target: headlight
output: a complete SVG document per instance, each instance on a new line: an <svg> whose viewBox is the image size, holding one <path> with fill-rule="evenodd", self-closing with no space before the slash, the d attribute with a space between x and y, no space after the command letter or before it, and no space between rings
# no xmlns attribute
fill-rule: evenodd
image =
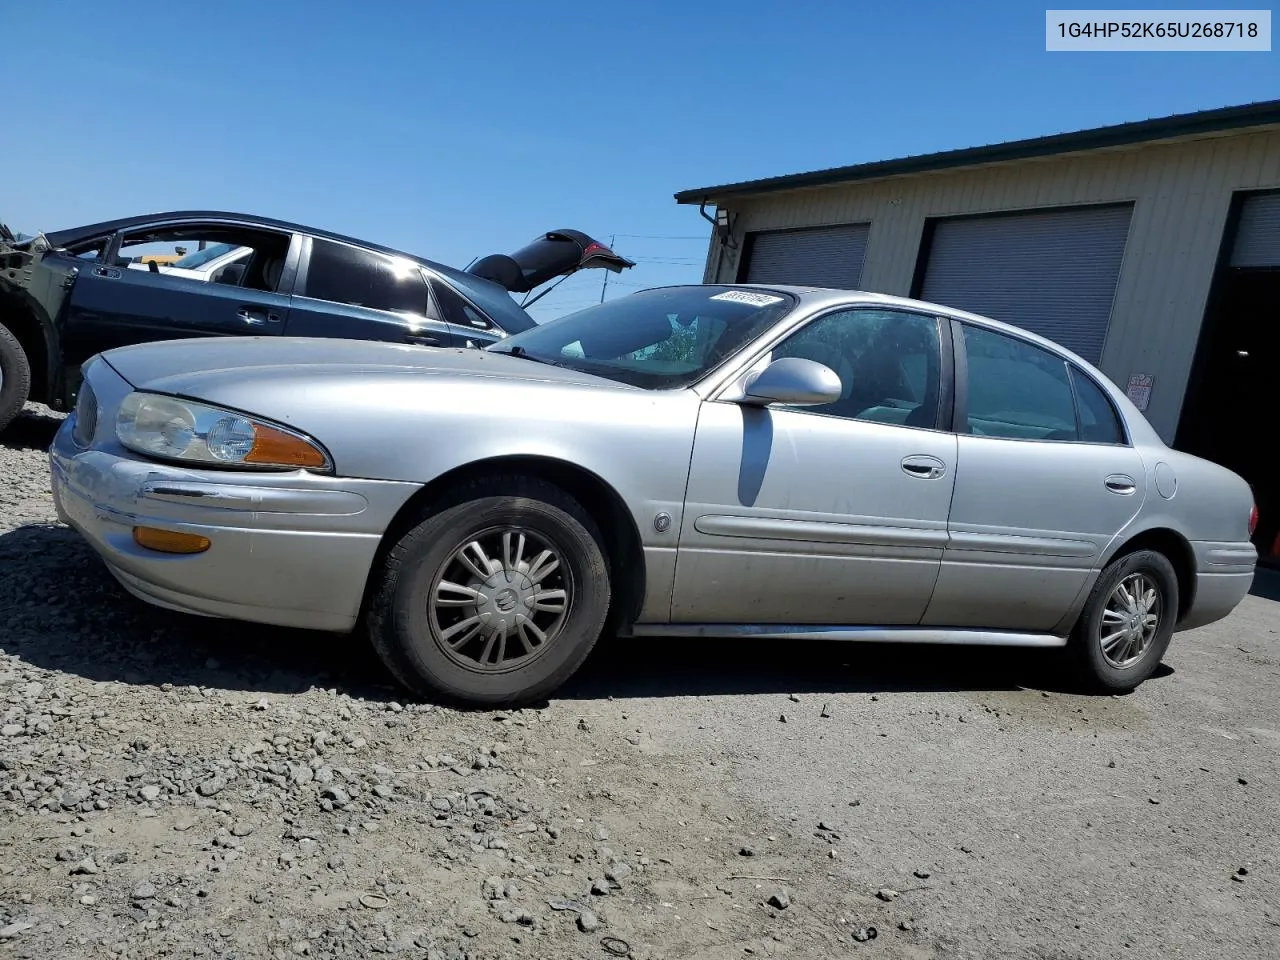
<svg viewBox="0 0 1280 960"><path fill-rule="evenodd" d="M116 417L116 434L122 445L141 454L161 458L213 465L269 469L305 468L326 470L332 467L329 456L317 443L290 429L243 414L195 402L162 395L134 392L124 399Z"/></svg>

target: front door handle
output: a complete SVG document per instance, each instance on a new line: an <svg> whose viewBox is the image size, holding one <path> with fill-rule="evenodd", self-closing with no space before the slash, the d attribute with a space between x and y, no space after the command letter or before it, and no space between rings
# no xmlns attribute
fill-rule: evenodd
<svg viewBox="0 0 1280 960"><path fill-rule="evenodd" d="M277 314L254 309L242 305L237 312L237 317L245 323L253 325L261 325L268 322L278 322L279 318Z"/></svg>
<svg viewBox="0 0 1280 960"><path fill-rule="evenodd" d="M119 279L122 275L120 269L99 266L94 268L93 272L95 276L108 279Z"/></svg>
<svg viewBox="0 0 1280 960"><path fill-rule="evenodd" d="M909 476L925 479L933 479L943 477L946 472L946 464L938 458L926 455L918 455L904 458L901 462L901 468Z"/></svg>
<svg viewBox="0 0 1280 960"><path fill-rule="evenodd" d="M440 341L437 337L425 335L406 334L404 338L406 342L413 344L429 346L440 346Z"/></svg>
<svg viewBox="0 0 1280 960"><path fill-rule="evenodd" d="M1104 481L1105 487L1111 492L1116 494L1125 496L1134 494L1137 488L1136 483L1133 478L1126 475L1110 475Z"/></svg>

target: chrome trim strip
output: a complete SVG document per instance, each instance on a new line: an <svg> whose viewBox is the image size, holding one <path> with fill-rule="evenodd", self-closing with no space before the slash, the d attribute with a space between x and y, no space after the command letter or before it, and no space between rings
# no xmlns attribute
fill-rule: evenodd
<svg viewBox="0 0 1280 960"><path fill-rule="evenodd" d="M141 488L141 495L148 499L218 509L249 511L261 513L277 513L345 516L360 514L368 507L368 500L359 494L345 491L225 484L207 482L166 480L145 482Z"/></svg>
<svg viewBox="0 0 1280 960"><path fill-rule="evenodd" d="M1053 538L951 531L949 550L1024 555L1088 558L1095 556L1098 552L1094 542Z"/></svg>
<svg viewBox="0 0 1280 960"><path fill-rule="evenodd" d="M751 638L781 640L832 640L858 642L901 643L1056 648L1066 646L1068 638L1047 634L964 628L873 627L808 625L708 624L635 624L630 631L630 636L639 637L730 638Z"/></svg>
<svg viewBox="0 0 1280 960"><path fill-rule="evenodd" d="M754 517L703 515L694 520L694 529L701 533L714 536L810 542L860 544L894 546L945 547L948 542L948 534L944 524L934 529L818 521L792 520L768 517Z"/></svg>

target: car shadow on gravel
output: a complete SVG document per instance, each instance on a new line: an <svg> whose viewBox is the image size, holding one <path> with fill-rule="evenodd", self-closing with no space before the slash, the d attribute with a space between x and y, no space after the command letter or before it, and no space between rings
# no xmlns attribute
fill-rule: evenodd
<svg viewBox="0 0 1280 960"><path fill-rule="evenodd" d="M0 445L13 449L47 451L51 444L54 436L64 420L62 416L28 408L11 422L0 437Z"/></svg>
<svg viewBox="0 0 1280 960"><path fill-rule="evenodd" d="M314 687L332 689L367 700L388 701L404 699L362 638L266 626L176 613L157 608L130 596L76 533L59 524L30 524L0 535L0 650L37 668L74 674L95 681L113 681L136 685L194 686L262 695L300 693Z"/></svg>
<svg viewBox="0 0 1280 960"><path fill-rule="evenodd" d="M557 699L642 698L684 696L813 693L995 691L1027 688L1064 693L1080 692L1064 666L1060 652L1042 650L822 641L777 641L682 638L630 638L602 642L582 670L556 694ZM1162 666L1154 679L1172 674L1172 670Z"/></svg>
<svg viewBox="0 0 1280 960"><path fill-rule="evenodd" d="M374 701L404 700L406 694L391 681L364 638L288 629L173 613L129 596L76 533L59 524L31 524L0 535L0 650L36 667L78 675L91 680L155 686L193 686L263 695L297 693L319 687ZM1076 690L1055 651L824 642L776 643L759 640L639 639L605 638L580 671L555 696L557 700L778 693L1009 690L1025 687L1063 692ZM1155 679L1173 672L1163 667Z"/></svg>

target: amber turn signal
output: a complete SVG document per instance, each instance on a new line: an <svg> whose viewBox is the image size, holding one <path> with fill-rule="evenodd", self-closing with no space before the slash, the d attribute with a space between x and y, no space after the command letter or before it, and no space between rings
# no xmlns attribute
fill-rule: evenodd
<svg viewBox="0 0 1280 960"><path fill-rule="evenodd" d="M252 449L244 458L244 462L262 464L285 465L316 468L325 466L325 457L317 448L301 438L262 424L254 424L254 437Z"/></svg>
<svg viewBox="0 0 1280 960"><path fill-rule="evenodd" d="M199 535L142 526L135 526L132 530L133 538L136 544L144 548L160 552L175 554L194 554L201 553L209 549L211 542L208 538Z"/></svg>

